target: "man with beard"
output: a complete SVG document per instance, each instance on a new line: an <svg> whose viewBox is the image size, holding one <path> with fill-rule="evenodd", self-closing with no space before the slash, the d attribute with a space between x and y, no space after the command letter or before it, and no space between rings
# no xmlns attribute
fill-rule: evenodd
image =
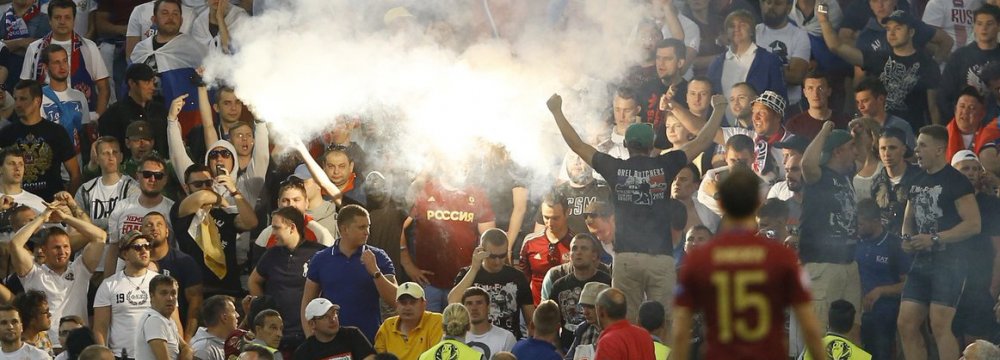
<svg viewBox="0 0 1000 360"><path fill-rule="evenodd" d="M565 181L555 186L554 191L563 194L566 200L567 220L570 231L575 234L587 232L584 212L588 205L600 199L606 199L610 194L610 189L605 181L600 179L595 179L593 169L576 154L568 153L564 158L564 170L558 178ZM540 211L536 217L535 231L544 230L543 218Z"/></svg>
<svg viewBox="0 0 1000 360"><path fill-rule="evenodd" d="M0 305L0 358L9 359L47 360L52 358L49 354L33 346L23 342L21 337L22 333L22 323L17 309L7 303Z"/></svg>
<svg viewBox="0 0 1000 360"><path fill-rule="evenodd" d="M60 124L67 132L73 142L76 152L82 155L84 162L89 161L90 152L81 152L81 149L88 150L83 144L90 144L84 129L84 125L93 126L87 96L78 90L69 86L70 59L66 49L58 45L49 45L39 51L39 62L43 64L43 68L48 76L49 84L42 88L43 95L41 107L41 118Z"/></svg>
<svg viewBox="0 0 1000 360"><path fill-rule="evenodd" d="M168 241L170 237L170 227L165 214L153 211L143 217L142 228L142 233L151 243L150 260L155 263L161 274L173 277L183 290L183 296L178 296L178 311L182 319L184 319L183 327L185 331L183 338L188 339L193 336L198 326L198 312L203 301L202 274L194 258L172 247Z"/></svg>
<svg viewBox="0 0 1000 360"><path fill-rule="evenodd" d="M15 233L8 245L11 255L11 263L25 290L40 290L45 292L50 306L51 317L56 320L69 315L87 316L87 293L92 274L99 262L107 236L106 232L83 219L75 217L63 201L56 201L46 210ZM38 231L42 224L48 221L60 221L68 225L85 238L86 244L77 258L70 262L70 235L60 227L51 227L45 232L37 245L45 256L43 264L35 263L32 254L24 245ZM58 339L58 328L49 328L49 339ZM56 348L61 345L53 344Z"/></svg>
<svg viewBox="0 0 1000 360"><path fill-rule="evenodd" d="M555 300L561 311L562 329L560 338L561 342L560 348L562 352L570 348L574 339L573 334L578 326L584 319L583 314L578 311L577 302L585 285L592 282L604 283L610 286L612 280L610 275L598 270L600 249L598 241L592 236L588 234L579 234L572 239L570 254L573 270L568 274L554 281L550 299L543 300Z"/></svg>
<svg viewBox="0 0 1000 360"><path fill-rule="evenodd" d="M741 82L733 85L729 98L729 114L731 117L728 121L728 126L745 128L746 129L752 129L752 103L759 95L756 89L748 83Z"/></svg>
<svg viewBox="0 0 1000 360"><path fill-rule="evenodd" d="M796 24L792 24L789 20L789 14L792 9L793 0L761 0L760 5L763 22L756 25L755 31L756 35L755 42L778 57L783 67L785 84L787 84L787 99L791 110L797 113L801 101L803 80L809 67L809 61L811 57L811 44L807 32Z"/></svg>
<svg viewBox="0 0 1000 360"><path fill-rule="evenodd" d="M794 134L806 138L809 142L817 135L824 121L830 120L835 122L835 128L846 129L848 120L841 112L831 109L829 101L833 91L829 80L824 73L816 72L810 72L805 77L803 84L804 94L807 107L805 111L791 117L786 124L786 128Z"/></svg>
<svg viewBox="0 0 1000 360"><path fill-rule="evenodd" d="M675 102L686 105L687 83L683 76L683 70L685 69L687 48L682 41L675 39L665 39L656 43L653 55L656 74L656 78L641 84L637 95L644 112L645 121L653 124L655 128L663 127L665 111L660 109L661 97L669 95ZM658 142L656 145L659 149L668 147L666 143Z"/></svg>
<svg viewBox="0 0 1000 360"><path fill-rule="evenodd" d="M494 325L510 332L519 340L528 334L522 334L521 327L522 312L524 319L530 319L535 308L529 284L524 274L506 263L502 255L506 250L506 235L501 229L489 229L480 237L480 245L474 250L470 266L461 269L457 275L455 284L448 296L449 303L457 303L464 300L466 292L473 287L485 290L489 295L489 321Z"/></svg>
<svg viewBox="0 0 1000 360"><path fill-rule="evenodd" d="M144 159L135 175L139 182L140 193L129 197L120 202L108 218L109 243L116 244L126 234L132 231L141 230L143 217L154 211L163 214L168 214L175 201L163 196L163 189L167 182L167 168L165 162L153 154ZM105 260L104 269L115 269L118 257L118 247L114 246L108 248ZM110 277L115 273L112 271L105 271L105 279Z"/></svg>
<svg viewBox="0 0 1000 360"><path fill-rule="evenodd" d="M104 280L97 290L94 302L94 330L97 342L105 344L115 352L116 357L126 359L135 357L134 338L137 323L150 305L149 301L148 284L158 273L149 269L151 244L150 240L140 232L132 231L125 240L119 241L119 253L125 261L125 268ZM176 312L170 315L180 327Z"/></svg>

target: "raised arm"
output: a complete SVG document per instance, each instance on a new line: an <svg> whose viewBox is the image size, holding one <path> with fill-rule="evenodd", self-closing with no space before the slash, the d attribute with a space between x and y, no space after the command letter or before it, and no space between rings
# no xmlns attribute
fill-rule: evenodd
<svg viewBox="0 0 1000 360"><path fill-rule="evenodd" d="M253 207L242 193L239 192L235 182L228 173L216 177L216 182L224 186L231 195L232 193L238 212L235 221L235 225L238 230L247 231L256 227L258 223L257 217Z"/></svg>
<svg viewBox="0 0 1000 360"><path fill-rule="evenodd" d="M512 253L513 246L522 227L527 209L527 204L529 195L529 191L526 187L520 186L512 188L513 208L507 231L508 247L508 258ZM481 229L481 233L486 230Z"/></svg>
<svg viewBox="0 0 1000 360"><path fill-rule="evenodd" d="M565 116L562 109L562 98L557 94L553 94L547 102L547 105L556 122L558 128L564 140L571 150L582 158L587 164L592 166L593 157L597 150L592 146L583 141L582 139L569 122Z"/></svg>
<svg viewBox="0 0 1000 360"><path fill-rule="evenodd" d="M33 220L19 229L13 236L8 244L11 256L11 263L16 274L20 277L26 276L34 264L31 252L26 249L25 245L32 235L38 231L42 224L48 220L52 213L53 209L46 209Z"/></svg>
<svg viewBox="0 0 1000 360"><path fill-rule="evenodd" d="M228 11L229 3L226 1L220 1L216 13L216 22L218 27L219 47L223 54L231 54L230 45L230 33L228 25L225 20L226 15Z"/></svg>
<svg viewBox="0 0 1000 360"><path fill-rule="evenodd" d="M673 4L673 0L660 0L659 2L664 15L664 23L671 33L671 37L681 41L683 44L686 35L679 20L677 12Z"/></svg>
<svg viewBox="0 0 1000 360"><path fill-rule="evenodd" d="M803 174L803 181L807 184L812 184L818 182L822 176L822 171L820 162L822 151L828 137L834 126L833 121L825 121L820 131L809 145L803 154L801 163Z"/></svg>
<svg viewBox="0 0 1000 360"><path fill-rule="evenodd" d="M89 240L83 251L83 262L88 271L93 272L96 268L102 258L104 246L107 238L107 232L86 220L75 217L64 203L58 202L60 206L55 208L64 223L71 227L84 236L85 239Z"/></svg>
<svg viewBox="0 0 1000 360"><path fill-rule="evenodd" d="M182 138L181 127L178 116L188 95L184 94L174 99L170 105L169 112L167 118L167 135L169 156L174 165L173 167L177 177L180 181L184 181L184 173L187 168L194 164L188 155Z"/></svg>
<svg viewBox="0 0 1000 360"><path fill-rule="evenodd" d="M335 203L339 206L341 203L343 195L339 189L329 178L321 167L310 154L304 143L297 141L293 146L303 159L315 182L334 199Z"/></svg>
<svg viewBox="0 0 1000 360"><path fill-rule="evenodd" d="M685 129L692 133L697 134L706 126L707 122L700 117L695 115L686 107L682 104L677 103L672 100L671 90L661 98L661 102L667 105L668 109L663 109L670 111L671 115L677 119ZM713 137L713 141L722 145L725 141L723 130L720 129L716 131Z"/></svg>
<svg viewBox="0 0 1000 360"><path fill-rule="evenodd" d="M182 217L194 214L203 207L215 204L221 201L221 196L215 193L214 191L205 189L207 190L200 190L193 193L184 198L181 202L178 209L178 216Z"/></svg>
<svg viewBox="0 0 1000 360"><path fill-rule="evenodd" d="M362 253L361 261L369 275L370 275L383 302L388 306L395 307L396 295L397 288L394 275L390 274L383 274L378 266L378 262L373 251L366 247Z"/></svg>
<svg viewBox="0 0 1000 360"><path fill-rule="evenodd" d="M706 150L716 137L720 129L722 119L726 111L727 101L723 95L713 95L711 101L712 101L713 111L709 121L693 140L681 146L680 150L684 152L689 162Z"/></svg>
<svg viewBox="0 0 1000 360"><path fill-rule="evenodd" d="M474 280L482 266L482 263L490 254L481 246L474 249L474 251L469 269L459 282L457 283L447 295L448 303L460 303L463 295L466 290L473 285Z"/></svg>
<svg viewBox="0 0 1000 360"><path fill-rule="evenodd" d="M947 61L952 49L954 45L954 40L946 33L942 29L934 28L935 33L928 44L928 49L931 50L936 61L943 63Z"/></svg>
<svg viewBox="0 0 1000 360"><path fill-rule="evenodd" d="M816 11L815 13L821 27L824 42L831 51L852 65L859 66L863 65L863 56L862 52L848 43L843 41L834 30L833 26L830 22L827 14Z"/></svg>
<svg viewBox="0 0 1000 360"><path fill-rule="evenodd" d="M202 121L203 140L204 139L206 149L219 140L219 136L215 129L214 118L206 84L203 81L198 87L198 95L199 111Z"/></svg>

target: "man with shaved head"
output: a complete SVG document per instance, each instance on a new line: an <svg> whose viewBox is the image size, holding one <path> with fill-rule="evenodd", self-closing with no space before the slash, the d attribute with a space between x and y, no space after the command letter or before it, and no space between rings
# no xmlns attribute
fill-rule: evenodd
<svg viewBox="0 0 1000 360"><path fill-rule="evenodd" d="M626 294L617 288L610 288L599 293L596 303L598 322L604 330L598 341L596 359L652 359L655 355L652 337L645 329L632 324L626 319L627 311Z"/></svg>

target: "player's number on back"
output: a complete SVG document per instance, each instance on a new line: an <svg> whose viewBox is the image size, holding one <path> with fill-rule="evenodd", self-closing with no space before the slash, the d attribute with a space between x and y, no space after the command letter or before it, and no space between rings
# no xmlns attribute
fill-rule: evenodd
<svg viewBox="0 0 1000 360"><path fill-rule="evenodd" d="M764 338L767 334L771 324L771 316L767 298L761 293L751 291L749 287L766 283L767 275L764 270L754 270L752 271L716 271L711 274L711 280L717 291L717 307L719 335L720 343L729 343L736 339L743 341L756 341ZM749 321L747 314L750 310L757 313L757 322Z"/></svg>

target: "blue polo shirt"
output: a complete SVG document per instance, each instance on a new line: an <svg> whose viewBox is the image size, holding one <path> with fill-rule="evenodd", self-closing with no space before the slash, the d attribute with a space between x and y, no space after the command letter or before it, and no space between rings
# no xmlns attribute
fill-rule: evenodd
<svg viewBox="0 0 1000 360"><path fill-rule="evenodd" d="M551 343L541 340L532 337L518 341L513 347L511 351L517 359L550 360L561 360L562 358L557 351L555 346Z"/></svg>
<svg viewBox="0 0 1000 360"><path fill-rule="evenodd" d="M341 306L340 319L341 326L357 326L369 340L373 341L381 321L379 295L374 281L361 262L361 255L366 248L375 254L379 270L385 275L394 275L394 266L385 251L380 248L369 245L364 245L348 257L339 250L339 238L334 245L315 254L309 264L307 278L319 284L321 289L321 296Z"/></svg>
<svg viewBox="0 0 1000 360"><path fill-rule="evenodd" d="M856 249L856 259L859 269L862 291L862 296L879 286L889 285L898 283L902 280L901 276L909 271L912 258L901 249L901 239L896 235L887 232L883 233L871 239L863 238L858 243ZM895 303L897 307L900 301L883 297L874 305L879 308L881 303Z"/></svg>

